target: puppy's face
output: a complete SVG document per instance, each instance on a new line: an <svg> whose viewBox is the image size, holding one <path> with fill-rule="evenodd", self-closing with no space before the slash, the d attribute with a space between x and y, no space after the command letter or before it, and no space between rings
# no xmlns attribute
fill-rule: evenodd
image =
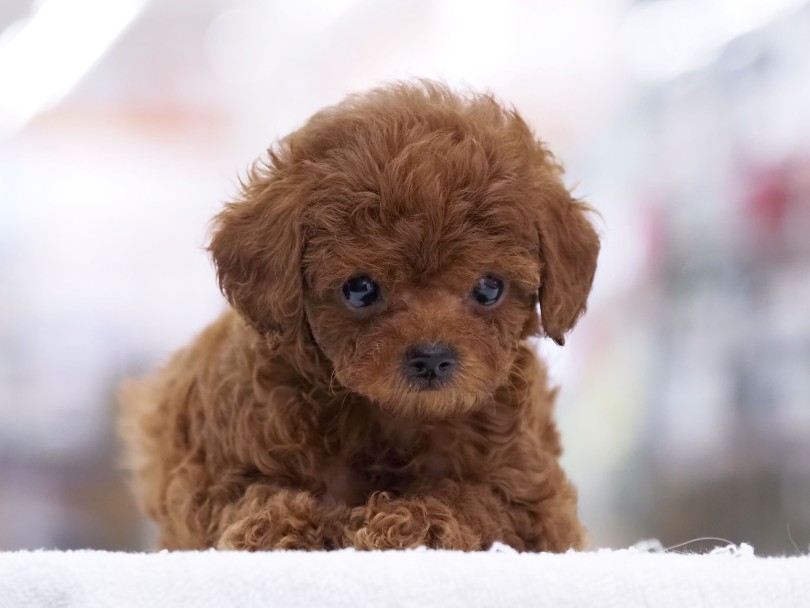
<svg viewBox="0 0 810 608"><path fill-rule="evenodd" d="M560 168L519 117L485 96L462 99L434 82L380 89L319 113L271 152L268 164L254 168L244 186L243 199L231 204L219 217L210 248L217 265L221 287L231 303L257 331L278 344L299 344L287 348L290 358L305 351L301 343L313 343L331 363L331 380L399 415L436 417L473 409L506 382L521 340L542 330L560 344L584 309L596 265L598 238L585 216L586 206L572 199L560 180Z"/></svg>
<svg viewBox="0 0 810 608"><path fill-rule="evenodd" d="M513 212L498 213L503 201L486 199L486 192L479 192L476 201L464 200L459 193L411 193L408 201L371 202L358 219L354 200L335 212L326 226L313 227L303 256L305 315L316 343L333 363L335 379L342 385L368 397L390 412L427 416L440 416L474 407L505 382L521 339L536 331L536 305L540 277L536 233L526 230L528 218L515 217Z"/></svg>

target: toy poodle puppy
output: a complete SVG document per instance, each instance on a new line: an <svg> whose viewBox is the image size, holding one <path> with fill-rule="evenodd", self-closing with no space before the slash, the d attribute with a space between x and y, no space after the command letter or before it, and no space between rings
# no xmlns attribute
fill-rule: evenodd
<svg viewBox="0 0 810 608"><path fill-rule="evenodd" d="M420 546L468 551L486 549L498 540L522 551L561 551L584 546L584 531L576 513L576 492L559 465L561 449L553 414L554 390L549 388L546 371L526 339L542 334L561 344L584 310L596 267L599 239L587 216L590 208L573 198L561 182L562 169L514 109L503 108L490 94L457 94L438 82L421 81L381 87L318 112L303 126L277 143L249 173L238 198L215 218L210 250L229 309L154 376L124 386L122 428L143 509L159 526L161 547L171 549L398 549Z"/></svg>

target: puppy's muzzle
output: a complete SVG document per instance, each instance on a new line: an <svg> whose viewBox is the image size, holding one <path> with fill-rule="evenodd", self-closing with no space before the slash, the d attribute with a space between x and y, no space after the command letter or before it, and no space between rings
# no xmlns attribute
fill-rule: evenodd
<svg viewBox="0 0 810 608"><path fill-rule="evenodd" d="M447 344L423 344L410 347L406 352L403 364L403 374L412 386L420 390L431 390L440 388L451 379L458 365L458 357L456 351Z"/></svg>

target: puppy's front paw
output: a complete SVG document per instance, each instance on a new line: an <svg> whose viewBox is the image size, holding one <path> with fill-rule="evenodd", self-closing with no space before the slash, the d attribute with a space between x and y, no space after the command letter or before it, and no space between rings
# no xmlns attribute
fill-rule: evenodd
<svg viewBox="0 0 810 608"><path fill-rule="evenodd" d="M303 492L296 493L280 492L265 504L255 507L256 511L236 520L225 528L216 544L216 549L227 550L330 550L342 547L341 531L345 522L342 510L326 508L315 499Z"/></svg>
<svg viewBox="0 0 810 608"><path fill-rule="evenodd" d="M323 532L320 527L309 522L275 517L271 514L257 514L235 523L226 528L216 545L218 550L245 550L249 551L266 550L312 550L332 548L324 538Z"/></svg>
<svg viewBox="0 0 810 608"><path fill-rule="evenodd" d="M378 510L370 511L363 508L358 509L356 519L362 517L362 525L353 533L352 543L356 548L365 550L384 549L401 549L427 545L429 540L430 526L425 512L403 501L390 502L382 506L378 500Z"/></svg>
<svg viewBox="0 0 810 608"><path fill-rule="evenodd" d="M467 527L460 524L448 507L432 497L407 499L393 499L386 493L379 493L372 496L366 506L356 508L352 514L353 531L349 533L349 542L356 548L364 550L401 549L423 546L434 548L469 550L480 548L480 538Z"/></svg>

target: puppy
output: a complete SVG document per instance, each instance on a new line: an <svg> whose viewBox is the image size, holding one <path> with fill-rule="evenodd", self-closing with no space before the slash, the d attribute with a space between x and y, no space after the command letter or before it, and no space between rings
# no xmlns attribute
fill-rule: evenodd
<svg viewBox="0 0 810 608"><path fill-rule="evenodd" d="M599 240L587 217L590 208L572 197L561 182L562 169L517 113L485 94L460 95L433 81L385 86L318 112L302 127L282 140L249 172L240 196L215 218L210 250L229 309L153 377L125 386L123 428L142 506L160 529L160 547L171 549L399 549L418 546L469 551L485 549L498 540L522 551L561 551L584 546L584 532L576 513L576 492L558 464L561 449L553 414L555 391L526 339L544 334L560 345L585 309L596 266Z"/></svg>

